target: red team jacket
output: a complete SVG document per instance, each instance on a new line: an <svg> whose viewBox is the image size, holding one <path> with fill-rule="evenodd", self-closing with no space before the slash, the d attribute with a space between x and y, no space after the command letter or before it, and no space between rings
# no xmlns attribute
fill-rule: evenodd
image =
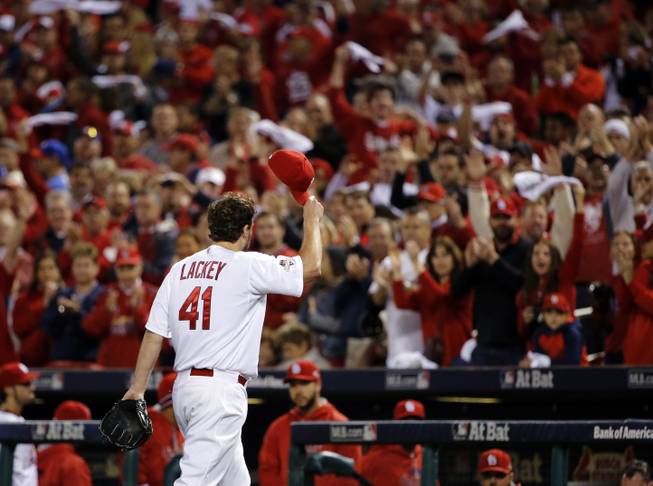
<svg viewBox="0 0 653 486"><path fill-rule="evenodd" d="M417 486L421 485L422 465L422 447L418 444L412 452L408 452L402 445L378 445L372 446L367 454L362 457L361 475L375 486Z"/></svg>
<svg viewBox="0 0 653 486"><path fill-rule="evenodd" d="M148 410L153 426L153 433L149 440L139 449L140 454L139 460L138 483L153 486L163 486L165 468L172 458L182 452L183 441L183 437L179 429L168 421L162 413L150 407Z"/></svg>
<svg viewBox="0 0 653 486"><path fill-rule="evenodd" d="M289 412L276 419L266 431L259 454L259 485L264 486L278 486L288 483L288 464L289 456L291 423L299 421L348 421L347 417L342 414L331 404L327 402L321 406L309 416L303 416L298 408L294 408ZM360 469L361 453L361 447L357 445L349 445L307 446L307 454L328 450L354 459ZM316 477L315 486L355 486L359 482L352 480L346 480L332 475Z"/></svg>
<svg viewBox="0 0 653 486"><path fill-rule="evenodd" d="M118 291L118 308L114 314L107 309L106 303L109 292L105 292L99 299L92 311L83 318L82 327L86 333L90 336L102 339L97 359L98 364L109 367L134 367L140 346L140 342L157 289L146 283L141 283L144 287L144 297L138 307L132 307L131 296L126 294L120 287L114 284L108 288ZM121 316L128 316L132 319L125 325L112 325L113 320Z"/></svg>
<svg viewBox="0 0 653 486"><path fill-rule="evenodd" d="M651 282L653 281L653 264L652 260L645 260L637 267L632 282L627 287L627 292L622 294L618 293L620 311L628 313L627 329L623 344L624 363L630 365L643 365L653 363L653 349L650 344L653 339L653 290Z"/></svg>
<svg viewBox="0 0 653 486"><path fill-rule="evenodd" d="M92 486L92 481L90 471L88 466L84 460L76 453L72 445L63 443L65 444L53 444L39 451L37 461L40 486L64 486L68 485L83 486Z"/></svg>

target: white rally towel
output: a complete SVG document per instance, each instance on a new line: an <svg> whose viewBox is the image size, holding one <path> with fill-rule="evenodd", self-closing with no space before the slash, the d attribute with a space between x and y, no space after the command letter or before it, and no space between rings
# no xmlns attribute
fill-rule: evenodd
<svg viewBox="0 0 653 486"><path fill-rule="evenodd" d="M213 12L208 16L213 20L215 20L227 29L236 31L242 34L248 35L252 35L253 33L251 25L244 23L239 23L237 19L230 15L220 12Z"/></svg>
<svg viewBox="0 0 653 486"><path fill-rule="evenodd" d="M268 119L264 119L251 125L251 130L255 133L269 137L279 148L286 149L302 152L307 152L313 149L313 143L311 140L300 133L286 127L281 126Z"/></svg>
<svg viewBox="0 0 653 486"><path fill-rule="evenodd" d="M483 38L483 42L486 44L490 43L512 32L518 32L521 34L534 40L539 40L539 34L530 28L528 23L520 10L515 10L503 21L499 24L491 31L486 34Z"/></svg>
<svg viewBox="0 0 653 486"><path fill-rule="evenodd" d="M381 72L381 68L384 64L384 58L374 54L366 48L356 42L348 41L346 44L353 61L362 61L370 72L379 73Z"/></svg>
<svg viewBox="0 0 653 486"><path fill-rule="evenodd" d="M67 125L77 120L78 116L76 113L63 111L61 112L55 112L35 115L27 119L27 125L30 129L36 127L44 125Z"/></svg>
<svg viewBox="0 0 653 486"><path fill-rule="evenodd" d="M36 0L30 4L29 9L30 14L35 15L50 15L61 10L72 10L99 15L108 15L118 12L122 7L122 1L94 0Z"/></svg>
<svg viewBox="0 0 653 486"><path fill-rule="evenodd" d="M138 97L142 97L147 94L147 90L140 77L135 75L97 75L92 77L92 82L101 89L104 89L115 86L122 83L131 84L134 88L134 94Z"/></svg>
<svg viewBox="0 0 653 486"><path fill-rule="evenodd" d="M572 177L562 176L549 176L545 174L533 171L525 171L514 174L513 181L515 186L521 196L529 200L534 201L538 199L545 193L561 184L579 185L582 183L577 179Z"/></svg>

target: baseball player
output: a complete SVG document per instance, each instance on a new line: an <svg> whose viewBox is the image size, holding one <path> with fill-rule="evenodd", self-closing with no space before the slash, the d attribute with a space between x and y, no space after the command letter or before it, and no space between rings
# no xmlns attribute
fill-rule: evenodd
<svg viewBox="0 0 653 486"><path fill-rule="evenodd" d="M178 375L173 390L173 406L176 419L185 439L180 478L175 482L175 486L249 485L250 480L243 454L241 431L247 412L247 394L244 386L249 378L256 376L260 342L266 305L266 295L270 293L300 297L305 282L320 276L322 248L319 224L323 214L323 207L315 198L293 192L294 197L304 204L304 238L298 257L274 256L244 251L249 245L255 208L253 201L246 196L230 192L210 205L208 211L208 226L213 245L175 264L165 278L155 298L146 327L131 386L123 399L143 399L150 373L155 365L164 338L170 338L176 353L174 368Z"/></svg>
<svg viewBox="0 0 653 486"><path fill-rule="evenodd" d="M507 452L499 449L492 449L484 451L480 456L477 470L479 477L480 486L521 486L514 482L514 476L511 458Z"/></svg>
<svg viewBox="0 0 653 486"><path fill-rule="evenodd" d="M23 408L33 402L35 398L33 382L40 375L35 372L30 372L24 364L17 362L10 362L3 365L0 369L0 423L10 423L23 422L24 419L21 415ZM19 444L15 447L13 466L12 486L38 486L37 455L34 445L30 444Z"/></svg>

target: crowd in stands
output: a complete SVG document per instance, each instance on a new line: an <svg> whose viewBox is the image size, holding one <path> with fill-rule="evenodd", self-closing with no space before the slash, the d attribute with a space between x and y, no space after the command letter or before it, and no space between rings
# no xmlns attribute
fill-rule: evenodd
<svg viewBox="0 0 653 486"><path fill-rule="evenodd" d="M296 359L311 359L321 367L506 365L535 366L608 363L653 364L653 73L653 6L646 0L243 0L128 0L113 2L0 1L0 362L20 360L28 365L133 367L149 309L159 284L172 264L210 245L206 216L209 203L228 191L246 192L258 205L251 248L271 255L296 255L302 236L301 209L267 167L269 154L280 148L305 152L316 171L311 190L325 203L323 275L298 298L269 295L259 365L284 369ZM160 362L170 366L175 352L169 347Z"/></svg>

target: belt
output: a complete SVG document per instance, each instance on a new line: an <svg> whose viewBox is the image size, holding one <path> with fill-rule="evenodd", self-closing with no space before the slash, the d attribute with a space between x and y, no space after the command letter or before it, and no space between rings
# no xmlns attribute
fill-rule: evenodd
<svg viewBox="0 0 653 486"><path fill-rule="evenodd" d="M193 367L190 372L190 376L195 376L214 377L214 369L202 369ZM244 386L247 382L247 378L239 374L237 379L238 383Z"/></svg>

